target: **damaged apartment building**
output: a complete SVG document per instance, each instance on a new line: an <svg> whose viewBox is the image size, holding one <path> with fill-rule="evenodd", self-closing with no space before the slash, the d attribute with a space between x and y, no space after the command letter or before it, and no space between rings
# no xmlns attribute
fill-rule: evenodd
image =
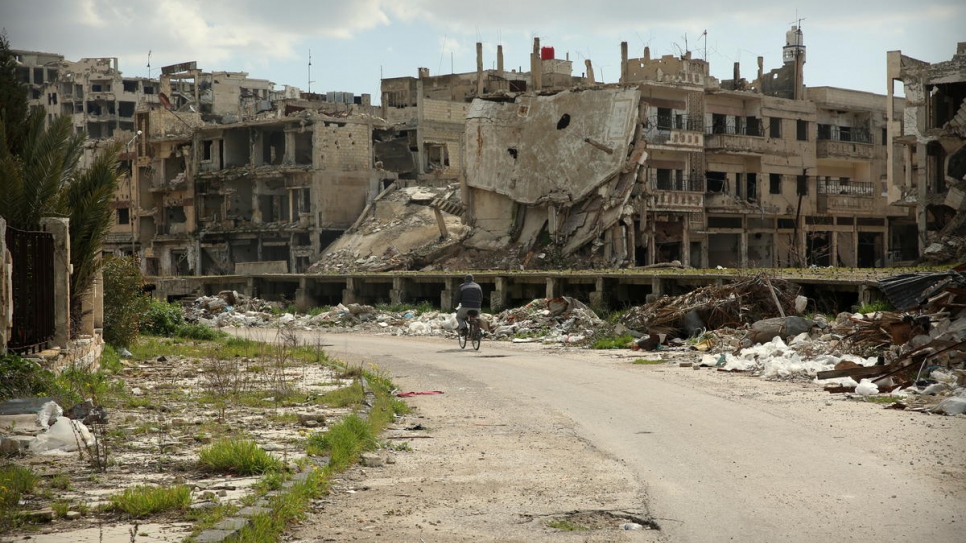
<svg viewBox="0 0 966 543"><path fill-rule="evenodd" d="M529 72L518 69L504 69L503 45L497 46L497 57L495 69L483 69L482 44L477 43L477 71L431 76L428 68L419 68L417 77L386 78L381 80L381 115L390 126L386 130L376 130L374 149L376 159L382 167L397 174L401 180L422 185L439 186L462 180L466 117L473 99L480 97L509 100L517 94L526 92L564 90L584 80L572 76L572 62L568 59L555 59L553 48L540 46L538 37L534 43L534 53Z"/></svg>
<svg viewBox="0 0 966 543"><path fill-rule="evenodd" d="M756 79L744 80L736 63L733 79L720 82L709 75L708 62L686 55L651 58L647 47L642 58L630 58L623 43L619 84L595 85L589 60L586 75L565 90L552 90L536 85L527 92L493 93L471 103L465 129L465 219L475 230L465 244L483 251L514 246L526 266L533 254L552 252L567 259L567 265L640 266L678 261L694 267L879 266L916 258L913 251L893 251L894 239L913 220L907 210L888 205L887 163L889 159L886 96L831 87L807 88L804 83L805 47L801 30L794 26L786 35L782 67L766 73L760 57Z"/></svg>
<svg viewBox="0 0 966 543"><path fill-rule="evenodd" d="M136 250L134 222L131 203L134 192L131 173L134 158L135 114L139 104L159 103L159 80L150 78L124 77L118 67L118 58L85 58L75 62L66 60L60 54L14 50L19 79L28 86L30 107L45 109L48 124L56 116L65 115L71 119L74 133L87 135L82 161L88 163L100 147L110 139L119 139L126 144L120 157L123 167L128 173L121 178L114 202L114 221L105 241L105 251L128 255Z"/></svg>
<svg viewBox="0 0 966 543"><path fill-rule="evenodd" d="M895 182L889 199L914 213L914 220L908 222L894 234L895 249L924 255L949 253L945 245L952 238L966 236L966 42L959 42L952 60L930 64L893 51L887 52L888 92L890 100L895 91L895 83L900 81L905 97L904 107L890 109L889 136L897 144L888 148L894 155L888 164L895 170L889 175ZM960 253L966 252L966 248L960 247Z"/></svg>
<svg viewBox="0 0 966 543"><path fill-rule="evenodd" d="M368 94L357 97L349 93L308 94L289 86L278 92L270 81L249 78L242 72L204 72L192 62L162 68L158 103L137 111L137 129L143 134L137 138L134 178L138 189L132 205L136 211L138 248L143 254L143 269L148 275L209 275L243 273L283 273L304 271L326 246L356 220L368 201L396 178L396 174L373 168L373 132L385 127L371 112Z"/></svg>

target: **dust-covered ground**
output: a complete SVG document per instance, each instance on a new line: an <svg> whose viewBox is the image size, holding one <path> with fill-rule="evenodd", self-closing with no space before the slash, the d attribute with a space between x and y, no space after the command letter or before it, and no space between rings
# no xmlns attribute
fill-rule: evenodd
<svg viewBox="0 0 966 543"><path fill-rule="evenodd" d="M320 502L303 523L289 534L287 540L305 542L330 541L668 541L660 526L675 520L650 516L646 481L636 481L627 465L580 439L570 421L532 406L525 397L509 398L486 387L446 390L443 395L422 394L406 398L414 412L399 421L384 437L399 450L382 452L372 465L352 468L335 483L330 496ZM938 484L951 500L966 501L966 418L887 409L884 404L827 392L811 380L768 381L746 374L680 366L701 358L694 352L662 353L663 364L633 364L642 354L626 350L596 351L557 346L500 343L500 349L553 352L584 358L590 363L620 366L626 373L647 372L671 389L713 395L797 422L806 430L822 433L867 450L884 460L911 464L922 477ZM392 376L402 391L423 391L446 382L444 376L413 374ZM419 338L406 340L438 344L440 339ZM621 529L627 522L641 525L641 530Z"/></svg>

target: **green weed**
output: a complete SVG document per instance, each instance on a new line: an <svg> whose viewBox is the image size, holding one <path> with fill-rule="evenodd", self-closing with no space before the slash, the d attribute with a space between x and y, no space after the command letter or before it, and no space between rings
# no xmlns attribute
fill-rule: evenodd
<svg viewBox="0 0 966 543"><path fill-rule="evenodd" d="M590 529L588 528L572 522L568 520L555 520L547 522L547 526L550 528L568 532L577 531L586 531Z"/></svg>
<svg viewBox="0 0 966 543"><path fill-rule="evenodd" d="M71 481L69 476L65 474L57 474L51 478L48 484L49 487L54 489L67 491L72 489Z"/></svg>
<svg viewBox="0 0 966 543"><path fill-rule="evenodd" d="M171 511L186 511L191 501L190 488L186 485L177 485L169 487L143 486L139 485L127 489L121 493L110 496L108 509L121 512L136 518L143 518L153 514Z"/></svg>
<svg viewBox="0 0 966 543"><path fill-rule="evenodd" d="M22 496L31 492L37 484L37 477L30 469L18 466L6 466L0 468L0 508L7 509L17 506Z"/></svg>
<svg viewBox="0 0 966 543"><path fill-rule="evenodd" d="M356 413L348 416L324 433L313 433L306 442L306 449L309 455L328 455L330 458L329 469L340 472L358 460L359 455L363 452L373 450L378 446L372 427Z"/></svg>
<svg viewBox="0 0 966 543"><path fill-rule="evenodd" d="M895 311L895 308L886 300L877 300L870 303L864 303L858 306L856 312L864 314L873 313L881 311L886 312L891 311Z"/></svg>
<svg viewBox="0 0 966 543"><path fill-rule="evenodd" d="M203 468L220 473L230 473L240 475L258 475L282 469L281 461L264 451L253 440L229 438L217 441L208 446L202 448L199 454L199 463Z"/></svg>
<svg viewBox="0 0 966 543"><path fill-rule="evenodd" d="M336 408L347 407L360 404L364 399L364 391L360 381L354 381L351 385L326 393L319 398L318 402L323 405Z"/></svg>
<svg viewBox="0 0 966 543"><path fill-rule="evenodd" d="M629 334L624 334L617 337L601 338L596 340L592 345L592 349L611 349L626 348L628 344L635 339Z"/></svg>
<svg viewBox="0 0 966 543"><path fill-rule="evenodd" d="M637 365L652 365L663 364L665 361L658 359L636 359L631 363Z"/></svg>

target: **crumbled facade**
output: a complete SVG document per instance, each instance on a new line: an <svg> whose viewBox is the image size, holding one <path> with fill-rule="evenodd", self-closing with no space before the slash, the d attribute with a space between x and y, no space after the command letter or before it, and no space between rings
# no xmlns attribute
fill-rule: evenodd
<svg viewBox="0 0 966 543"><path fill-rule="evenodd" d="M889 146L889 178L894 180L888 196L895 207L907 209L914 214L914 220L907 222L896 234L899 249L909 254L922 254L927 257L934 256L940 260L961 258L966 252L966 242L953 240L966 236L966 42L960 42L952 60L930 64L892 51L887 53L889 114L888 133L894 144ZM893 99L896 81L901 82L905 97L904 103Z"/></svg>
<svg viewBox="0 0 966 543"><path fill-rule="evenodd" d="M133 205L135 192L131 175L134 156L135 129L135 114L140 104L159 103L160 82L154 78L124 77L119 69L117 58L87 58L76 61L66 61L62 55L39 52L17 50L12 52L17 60L20 79L28 88L30 107L45 109L48 123L56 116L63 115L71 118L75 134L87 135L82 163L88 163L101 145L107 140L116 139L126 144L120 157L126 174L121 177L114 201L115 217L105 244L105 251L129 254L136 249Z"/></svg>
<svg viewBox="0 0 966 543"><path fill-rule="evenodd" d="M733 80L721 82L710 76L708 64L688 54L651 59L647 48L642 58L630 58L624 43L620 84L600 86L586 81L564 92L517 93L511 101L489 97L474 101L466 121L466 221L475 228L466 245L482 250L515 246L521 263L528 266L533 252L553 252L571 266L638 266L677 262L696 267L846 266L877 267L894 263L899 255L890 251L890 223L908 221L908 212L888 205L886 112L882 95L827 87L806 89L803 80L805 54L801 31L795 27L786 35L785 66L764 74L760 58L757 78L750 82L741 79L737 64Z"/></svg>
<svg viewBox="0 0 966 543"><path fill-rule="evenodd" d="M464 131L467 116L474 98L509 99L518 93L566 90L585 78L572 76L572 62L568 59L556 59L553 47L541 47L539 38L534 38L530 71L504 68L502 44L497 47L496 69L484 69L482 44L477 44L477 71L431 76L428 68L419 68L417 77L388 78L381 81L381 115L392 127L376 134L376 159L385 169L398 173L401 180L413 181L421 185L442 186L462 179L466 150L464 146Z"/></svg>
<svg viewBox="0 0 966 543"><path fill-rule="evenodd" d="M188 63L172 67L161 76L161 102L137 113L138 129L143 132L137 147L137 244L143 253L143 270L150 275L212 275L242 273L284 273L305 271L325 246L351 226L374 196L397 178L396 174L374 168L374 132L387 128L382 120L373 116L368 94L357 97L349 93L308 94L291 87L276 91L272 82L248 78L246 73L204 72Z"/></svg>

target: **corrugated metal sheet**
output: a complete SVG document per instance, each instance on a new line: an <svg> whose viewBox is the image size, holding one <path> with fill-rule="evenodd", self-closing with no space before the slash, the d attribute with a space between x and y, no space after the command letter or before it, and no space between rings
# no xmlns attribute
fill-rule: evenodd
<svg viewBox="0 0 966 543"><path fill-rule="evenodd" d="M951 286L966 287L966 277L954 270L943 272L927 273L929 272L902 274L882 279L878 281L879 288L890 302L897 310L904 311L917 306L924 302L929 298Z"/></svg>

